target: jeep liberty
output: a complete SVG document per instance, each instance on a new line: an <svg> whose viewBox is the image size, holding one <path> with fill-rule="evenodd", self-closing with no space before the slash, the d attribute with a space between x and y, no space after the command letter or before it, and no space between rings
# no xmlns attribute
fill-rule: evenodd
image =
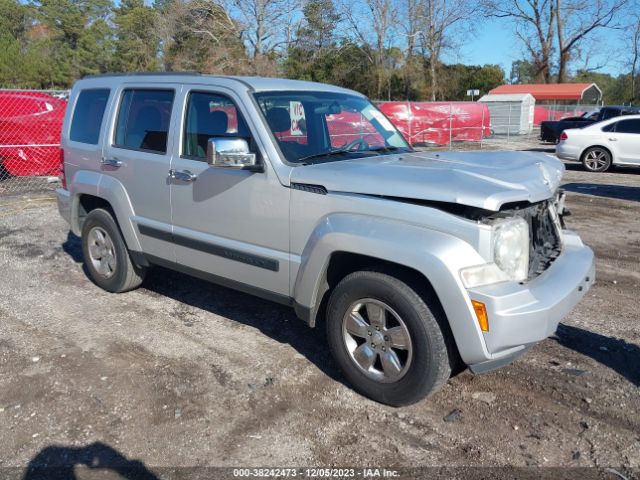
<svg viewBox="0 0 640 480"><path fill-rule="evenodd" d="M346 89L316 83L268 78L207 76L195 74L118 74L83 78L73 86L62 132L63 173L57 194L59 210L81 242L86 268L93 282L109 292L125 292L139 286L150 266L160 265L290 306L307 325L325 327L329 348L347 380L359 392L379 402L397 406L414 403L440 388L460 366L479 374L509 364L532 345L555 333L559 321L578 303L595 281L593 252L563 225L564 197L559 187L564 168L558 159L542 153L489 151L432 153L414 151L388 119L363 95Z"/></svg>

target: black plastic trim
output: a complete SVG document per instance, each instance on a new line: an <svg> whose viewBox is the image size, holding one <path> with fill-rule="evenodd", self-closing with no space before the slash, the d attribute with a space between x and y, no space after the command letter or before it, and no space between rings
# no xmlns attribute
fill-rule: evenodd
<svg viewBox="0 0 640 480"><path fill-rule="evenodd" d="M257 255L211 243L176 234L144 225L137 225L140 233L147 236L197 250L217 256L275 272L279 271L279 261L271 258Z"/></svg>
<svg viewBox="0 0 640 480"><path fill-rule="evenodd" d="M179 264L175 262L159 257L147 254L146 257L149 263L171 269L213 283L249 294L277 303L288 306L293 306L293 299L288 296L276 293L216 275Z"/></svg>
<svg viewBox="0 0 640 480"><path fill-rule="evenodd" d="M326 188L324 186L315 184L291 183L290 185L292 189L313 193L324 195L328 193Z"/></svg>

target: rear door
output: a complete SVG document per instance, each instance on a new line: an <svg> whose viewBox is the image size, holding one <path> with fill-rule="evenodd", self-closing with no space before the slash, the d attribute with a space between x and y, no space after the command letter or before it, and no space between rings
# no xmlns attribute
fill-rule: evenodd
<svg viewBox="0 0 640 480"><path fill-rule="evenodd" d="M613 143L612 147L616 150L618 156L617 160L625 163L640 164L640 118L624 119L617 122L614 132L610 132L609 141Z"/></svg>
<svg viewBox="0 0 640 480"><path fill-rule="evenodd" d="M142 249L147 254L169 260L175 260L175 253L171 240L171 221L170 192L168 177L171 162L172 140L171 130L176 122L172 117L174 112L173 104L180 88L177 84L123 84L117 93L118 101L111 120L112 132L104 151L102 167L103 171L124 185L135 215L131 220L138 231Z"/></svg>

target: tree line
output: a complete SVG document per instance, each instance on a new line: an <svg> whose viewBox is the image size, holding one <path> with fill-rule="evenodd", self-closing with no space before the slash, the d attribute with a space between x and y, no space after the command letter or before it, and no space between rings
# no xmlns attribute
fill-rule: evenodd
<svg viewBox="0 0 640 480"><path fill-rule="evenodd" d="M595 81L605 90L605 99L610 103L633 102L639 95L640 10L633 0L173 0L155 0L153 4L139 0L7 0L0 0L0 87L39 88L68 88L75 80L89 74L134 71L194 71L215 74L278 76L332 83L363 92L371 98L383 100L464 100L468 89L478 89L483 93L503 83ZM453 58L465 42L474 42L474 36L490 18L504 24L505 41L518 43L524 55L507 73L498 65L469 65L445 63L442 58ZM593 63L604 32L625 32L618 61L622 74L615 77L597 72L602 66Z"/></svg>

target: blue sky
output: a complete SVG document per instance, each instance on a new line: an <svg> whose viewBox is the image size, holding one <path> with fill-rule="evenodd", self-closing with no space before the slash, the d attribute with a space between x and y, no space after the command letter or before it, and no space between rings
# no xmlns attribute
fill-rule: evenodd
<svg viewBox="0 0 640 480"><path fill-rule="evenodd" d="M524 50L520 42L513 33L512 27L505 20L485 19L473 37L472 35L465 41L458 39L460 45L459 49L444 56L443 61L448 62L458 62L471 65L498 64L502 67L507 77L509 76L512 61L526 57ZM602 55L598 57L592 57L591 64L605 64L604 68L596 71L602 73L609 73L616 76L622 70L621 65L616 58L608 59ZM603 52L610 51L608 47L619 42L619 32L612 30L601 30L598 35Z"/></svg>

